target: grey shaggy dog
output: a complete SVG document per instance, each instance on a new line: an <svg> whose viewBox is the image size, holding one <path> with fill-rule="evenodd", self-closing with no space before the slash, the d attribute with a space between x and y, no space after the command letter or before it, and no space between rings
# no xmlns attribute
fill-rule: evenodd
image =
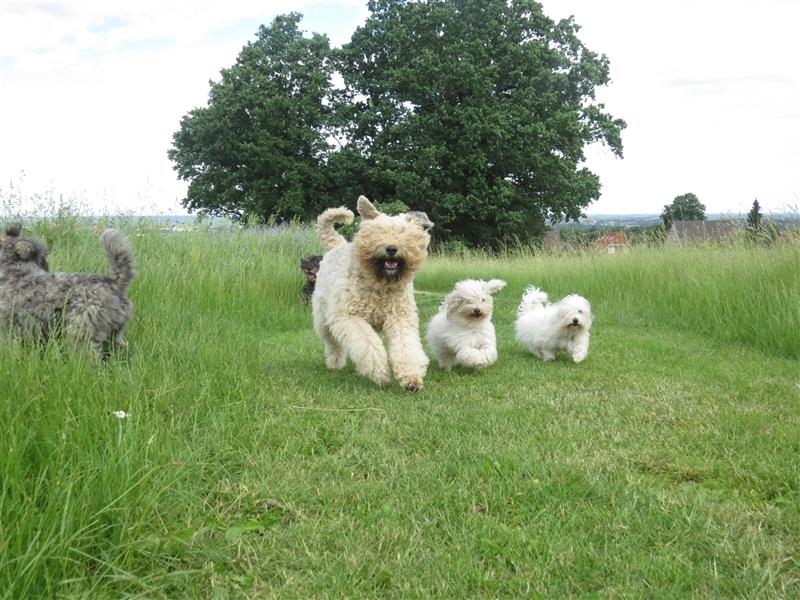
<svg viewBox="0 0 800 600"><path fill-rule="evenodd" d="M126 346L123 330L132 315L133 307L127 295L127 289L134 276L132 248L128 240L116 229L106 229L99 238L110 265L107 276L89 273L49 273L47 261L47 247L41 240L20 236L21 225L9 225L0 237L0 328L23 337L44 340L56 335L62 335L70 346L75 348L88 344L99 357L104 357L107 345L111 343L118 347Z"/></svg>

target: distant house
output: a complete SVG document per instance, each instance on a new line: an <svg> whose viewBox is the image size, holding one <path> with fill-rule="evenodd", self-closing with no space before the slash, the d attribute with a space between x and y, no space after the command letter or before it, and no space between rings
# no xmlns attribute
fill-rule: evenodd
<svg viewBox="0 0 800 600"><path fill-rule="evenodd" d="M687 244L705 242L715 242L722 241L731 236L736 231L739 226L735 221L708 221L692 220L690 221L674 221L668 233L667 237L668 241L680 244Z"/></svg>
<svg viewBox="0 0 800 600"><path fill-rule="evenodd" d="M614 254L622 251L626 251L630 249L629 243L624 233L620 231L607 233L595 241L592 247L596 251L604 252L610 254Z"/></svg>
<svg viewBox="0 0 800 600"><path fill-rule="evenodd" d="M543 238L543 247L554 250L561 250L561 238L559 229L553 229L548 231Z"/></svg>

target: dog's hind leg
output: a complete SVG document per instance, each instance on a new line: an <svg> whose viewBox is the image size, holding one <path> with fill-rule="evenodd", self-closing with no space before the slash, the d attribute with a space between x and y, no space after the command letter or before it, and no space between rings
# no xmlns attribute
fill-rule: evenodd
<svg viewBox="0 0 800 600"><path fill-rule="evenodd" d="M98 341L92 338L91 332L87 332L78 327L70 323L64 329L63 335L64 341L70 352L76 354L90 350L92 355L97 358L102 360L105 356L105 352L102 341Z"/></svg>
<svg viewBox="0 0 800 600"><path fill-rule="evenodd" d="M385 330L389 343L389 354L395 377L406 390L415 391L422 388L429 360L423 349L418 328L414 325L399 320L395 320L385 324Z"/></svg>
<svg viewBox="0 0 800 600"><path fill-rule="evenodd" d="M455 362L455 354L447 348L441 348L435 353L440 368L447 370L451 370Z"/></svg>
<svg viewBox="0 0 800 600"><path fill-rule="evenodd" d="M326 360L326 366L331 369L342 369L346 364L347 355L342 347L333 336L326 326L322 326L317 329L317 334L323 340Z"/></svg>
<svg viewBox="0 0 800 600"><path fill-rule="evenodd" d="M315 301L312 297L313 327L315 332L319 338L323 341L326 361L326 366L331 369L342 369L346 364L346 354L343 348L335 338L329 328L325 323L323 308L321 303Z"/></svg>
<svg viewBox="0 0 800 600"><path fill-rule="evenodd" d="M556 353L552 351L541 350L537 355L544 361L549 362L555 361L556 357Z"/></svg>
<svg viewBox="0 0 800 600"><path fill-rule="evenodd" d="M128 344L126 338L125 340L124 334L122 330L119 330L113 334L113 342L116 348L121 350L127 348Z"/></svg>
<svg viewBox="0 0 800 600"><path fill-rule="evenodd" d="M330 331L336 342L341 345L352 360L358 373L368 377L380 385L388 383L390 378L387 353L380 337L366 320L356 317L340 318L330 324Z"/></svg>
<svg viewBox="0 0 800 600"><path fill-rule="evenodd" d="M547 350L540 346L534 346L529 349L535 356L543 360L548 362L556 360L556 352L549 350Z"/></svg>

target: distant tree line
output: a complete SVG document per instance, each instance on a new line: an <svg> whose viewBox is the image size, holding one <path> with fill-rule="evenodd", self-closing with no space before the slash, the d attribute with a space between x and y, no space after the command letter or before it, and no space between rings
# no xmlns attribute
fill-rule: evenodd
<svg viewBox="0 0 800 600"><path fill-rule="evenodd" d="M658 244L665 241L672 224L676 221L706 221L705 207L693 192L676 196L672 203L665 205L660 217L662 222L656 225L634 226L626 225L622 227L605 225L594 226L590 225L560 227L559 240L568 247L577 248L585 248L590 247L604 236L613 232L623 231L630 245L643 244ZM738 227L734 230L733 241L747 241L763 244L771 244L779 240L784 233L794 240L800 231L796 219L771 218L764 221L759 202L756 198L746 218L738 219Z"/></svg>
<svg viewBox="0 0 800 600"><path fill-rule="evenodd" d="M694 193L685 193L674 198L673 202L669 205L665 205L661 214L661 218L665 229L669 231L674 221L686 221L697 220L706 221L705 207Z"/></svg>
<svg viewBox="0 0 800 600"><path fill-rule="evenodd" d="M370 0L368 19L341 48L332 48L324 35L303 36L298 12L279 16L242 49L234 65L222 70L220 80L211 82L207 106L193 109L182 118L168 154L179 177L189 182L185 208L238 219L311 219L326 207L351 203L362 193L384 203L399 202L430 215L440 239L459 239L471 245L494 246L512 240L529 240L543 233L547 221L575 220L600 192L599 177L583 166L585 145L600 141L621 157L623 121L611 116L595 98L595 88L609 83L609 59L590 51L577 37L578 27L571 18L555 22L545 15L540 4L532 0Z"/></svg>

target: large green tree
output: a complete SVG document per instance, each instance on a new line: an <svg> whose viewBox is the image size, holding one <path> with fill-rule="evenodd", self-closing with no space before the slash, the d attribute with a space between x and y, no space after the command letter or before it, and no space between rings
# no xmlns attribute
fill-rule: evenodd
<svg viewBox="0 0 800 600"><path fill-rule="evenodd" d="M662 221L666 229L670 229L673 221L706 220L705 207L694 193L686 193L675 197L672 203L664 206L661 216Z"/></svg>
<svg viewBox="0 0 800 600"><path fill-rule="evenodd" d="M260 26L255 41L244 46L234 66L222 71L219 82L210 82L208 105L191 111L183 118L169 154L179 177L190 182L184 206L191 210L203 210L236 218L255 216L259 217L308 218L332 202L325 196L331 187L324 164L329 149L327 141L332 72L329 43L325 36L304 37L298 25L302 15L293 13L277 17L269 27Z"/></svg>
<svg viewBox="0 0 800 600"><path fill-rule="evenodd" d="M338 112L347 143L340 158L355 171L365 174L370 193L378 197L400 199L411 207L427 211L441 233L481 245L493 245L505 239L528 238L540 232L546 219L577 219L582 209L599 196L599 178L582 165L585 145L603 141L620 157L622 153L621 132L625 123L608 115L595 99L595 89L609 82L609 60L588 50L577 37L578 26L570 19L555 22L544 15L540 4L531 0L373 0L369 2L370 17L338 54L338 66L345 80L345 103Z"/></svg>
<svg viewBox="0 0 800 600"><path fill-rule="evenodd" d="M427 211L437 225L437 236L459 238L473 244L491 246L508 240L533 238L542 232L546 220L576 219L601 190L598 177L583 166L585 146L601 141L622 156L621 132L625 123L610 116L595 98L595 89L609 82L609 60L587 49L577 37L578 27L571 19L555 22L543 14L541 5L532 0L371 0L370 16L341 49L331 50L324 36L303 37L297 13L276 18L269 28L261 27L256 41L246 45L234 66L223 71L221 80L211 84L208 106L190 111L175 134L170 156L180 177L190 182L185 207L235 216L254 214L263 217L310 217L326 206L345 203L363 193L381 202L401 201L412 208ZM331 85L335 71L341 75L344 87Z"/></svg>

